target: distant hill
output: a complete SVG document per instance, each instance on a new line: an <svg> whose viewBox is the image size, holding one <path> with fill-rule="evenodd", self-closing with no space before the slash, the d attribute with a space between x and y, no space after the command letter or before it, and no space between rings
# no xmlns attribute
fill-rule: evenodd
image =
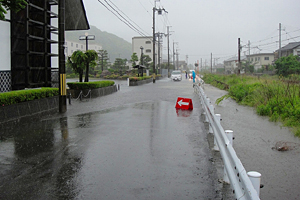
<svg viewBox="0 0 300 200"><path fill-rule="evenodd" d="M96 27L91 25L89 30L70 31L66 31L66 40L74 41L78 41L80 35L84 35L86 32L90 35L95 35L95 40L89 40L89 44L97 44L102 46L103 50L107 50L110 60L110 62L114 62L116 58L128 59L129 60L131 59L132 51L132 44L123 39L113 34L103 31L100 30Z"/></svg>

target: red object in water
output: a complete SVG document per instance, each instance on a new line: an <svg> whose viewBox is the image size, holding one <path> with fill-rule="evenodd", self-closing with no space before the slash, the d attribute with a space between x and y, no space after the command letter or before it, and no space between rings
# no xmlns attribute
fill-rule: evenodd
<svg viewBox="0 0 300 200"><path fill-rule="evenodd" d="M177 100L175 107L176 108L189 110L193 110L193 106L192 99L188 98L178 97Z"/></svg>

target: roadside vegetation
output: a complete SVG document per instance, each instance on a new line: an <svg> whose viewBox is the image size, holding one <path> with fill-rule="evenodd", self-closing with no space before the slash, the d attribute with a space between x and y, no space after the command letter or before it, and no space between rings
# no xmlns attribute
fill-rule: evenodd
<svg viewBox="0 0 300 200"><path fill-rule="evenodd" d="M66 64L66 78L78 78L79 82L89 82L89 79L86 77L97 79L101 78L104 79L125 79L129 78L132 80L143 80L148 78L152 78L153 70L153 63L151 58L147 55L143 55L139 61L137 53L133 53L130 60L118 58L115 59L114 63L110 63L108 54L107 50L98 50L100 51L89 50L85 52L78 50L73 52L71 56L68 56ZM130 70L128 64L130 63L132 67L138 65L142 65L148 69L150 76L145 76L145 71L143 77L141 77L141 71L139 74L136 68ZM163 69L167 69L168 67L166 63L159 65ZM170 69L174 69L174 65L170 65ZM156 74L156 77L160 77L160 74Z"/></svg>
<svg viewBox="0 0 300 200"><path fill-rule="evenodd" d="M296 136L300 137L300 75L294 74L300 72L300 63L296 60L292 61L294 58L288 61L289 65L286 64L287 56L279 61L276 62L275 66L277 70L277 76L270 76L234 75L236 74L228 75L204 74L203 81L224 90L228 90L228 94L217 99L216 102L218 104L223 100L230 97L240 104L254 107L259 115L269 117L270 121L281 122L285 127L290 127ZM286 66L291 66L290 68Z"/></svg>
<svg viewBox="0 0 300 200"><path fill-rule="evenodd" d="M57 96L59 95L59 89L57 88L39 88L37 89L33 89L21 90L13 91L2 93L0 93L0 105L4 106L11 105L23 102L50 97Z"/></svg>

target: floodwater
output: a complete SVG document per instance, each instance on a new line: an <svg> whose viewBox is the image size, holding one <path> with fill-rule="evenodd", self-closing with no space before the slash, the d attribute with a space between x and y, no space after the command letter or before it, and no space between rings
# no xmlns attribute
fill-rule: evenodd
<svg viewBox="0 0 300 200"><path fill-rule="evenodd" d="M287 199L292 200L300 199L300 192L299 188L300 182L300 172L299 168L300 160L300 140L291 133L288 128L284 127L279 123L270 122L267 117L258 116L253 108L239 105L234 100L230 99L223 100L219 105L215 105L215 113L221 114L222 121L220 122L225 130L233 130L235 139L233 142L233 146L237 154L247 171L257 171L262 174L261 182L264 186L260 191L260 197L264 200L280 200ZM227 92L216 88L210 85L205 85L204 90L206 94L211 100L212 103L215 104L216 99L226 94ZM279 151L281 146L286 146L286 151Z"/></svg>
<svg viewBox="0 0 300 200"><path fill-rule="evenodd" d="M46 116L38 120L31 120L5 127L1 130L0 153L0 199L143 199L221 199L221 193L215 166L211 159L212 155L207 140L206 130L200 118L201 109L199 99L193 92L192 84L187 79L180 82L172 82L167 79L141 86L130 88L126 86L126 82L120 82L121 90L113 94L93 99L86 99L82 102L73 100L66 113ZM193 99L194 109L184 111L175 109L176 98L180 96Z"/></svg>

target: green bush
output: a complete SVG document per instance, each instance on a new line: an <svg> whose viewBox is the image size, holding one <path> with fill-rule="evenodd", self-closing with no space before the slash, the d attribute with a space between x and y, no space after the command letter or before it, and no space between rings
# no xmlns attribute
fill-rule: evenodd
<svg viewBox="0 0 300 200"><path fill-rule="evenodd" d="M271 121L281 121L284 126L292 127L293 132L298 136L300 136L300 98L299 75L292 75L287 78L280 76L263 76L259 77L240 75L241 76L233 75L204 74L204 81L222 89L225 87L221 84L218 84L217 81L220 81L229 85L229 93L217 99L216 103L219 104L224 99L230 97L236 100L240 104L256 107L257 114L264 116L269 116Z"/></svg>
<svg viewBox="0 0 300 200"><path fill-rule="evenodd" d="M32 100L45 98L49 97L58 96L59 94L59 89L57 88L41 88L37 89L30 89L14 91L2 93L0 93L0 105L4 106L6 105L10 105Z"/></svg>
<svg viewBox="0 0 300 200"><path fill-rule="evenodd" d="M94 82L68 82L67 85L68 85L70 89L94 89L99 88L106 87L114 85L115 82L113 81L96 81Z"/></svg>

